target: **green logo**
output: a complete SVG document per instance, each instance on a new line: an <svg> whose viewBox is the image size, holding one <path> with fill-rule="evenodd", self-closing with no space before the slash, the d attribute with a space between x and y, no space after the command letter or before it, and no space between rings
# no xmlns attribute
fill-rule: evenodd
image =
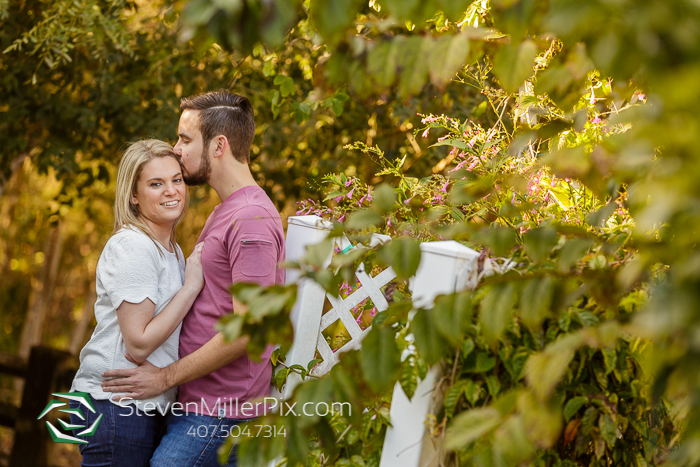
<svg viewBox="0 0 700 467"><path fill-rule="evenodd" d="M67 423L61 419L57 420L64 430L73 430L84 429L76 434L79 436L90 437L94 435L104 415L100 414L99 416L89 428L84 425ZM86 407L90 412L97 413L88 393L82 392L69 392L67 393L54 393L51 395L70 400L75 401ZM57 443L87 444L87 441L66 434L60 431L48 421L46 421L47 428L53 441ZM60 400L52 399L38 417L37 421L45 416L51 411L56 408L62 407L68 404ZM82 420L85 420L85 416L79 407L77 408L70 408L58 409L61 412L75 415Z"/></svg>

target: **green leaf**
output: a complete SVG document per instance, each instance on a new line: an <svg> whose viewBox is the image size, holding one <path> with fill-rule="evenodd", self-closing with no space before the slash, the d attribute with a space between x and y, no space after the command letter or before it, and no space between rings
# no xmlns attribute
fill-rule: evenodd
<svg viewBox="0 0 700 467"><path fill-rule="evenodd" d="M581 396L577 396L567 401L564 407L564 416L566 421L568 422L584 404L588 402L588 397Z"/></svg>
<svg viewBox="0 0 700 467"><path fill-rule="evenodd" d="M549 275L545 277L536 278L527 282L523 289L520 299L520 313L523 323L527 325L530 329L538 329L540 324L550 311L554 291L553 280Z"/></svg>
<svg viewBox="0 0 700 467"><path fill-rule="evenodd" d="M343 103L336 99L332 99L331 107L333 112L336 116L338 116L342 115L343 111Z"/></svg>
<svg viewBox="0 0 700 467"><path fill-rule="evenodd" d="M599 325L599 319L592 313L588 311L579 311L575 313L577 314L582 324L585 326L593 327Z"/></svg>
<svg viewBox="0 0 700 467"><path fill-rule="evenodd" d="M529 385L540 399L544 399L549 396L566 372L571 361L576 351L583 344L583 339L582 335L576 334L572 334L561 338L548 346L545 351L539 354L532 355L528 361L527 366L527 380Z"/></svg>
<svg viewBox="0 0 700 467"><path fill-rule="evenodd" d="M393 268L396 273L399 280L405 280L411 277L415 274L420 262L421 254L419 243L416 239L406 236L393 239L388 245L383 247L384 256Z"/></svg>
<svg viewBox="0 0 700 467"><path fill-rule="evenodd" d="M581 433L585 436L589 436L593 428L598 415L598 410L594 407L591 406L586 409L582 418Z"/></svg>
<svg viewBox="0 0 700 467"><path fill-rule="evenodd" d="M399 94L405 99L420 92L427 81L428 75L428 64L426 58L429 46L432 41L429 37L424 37L412 35L407 37L400 45L401 46L398 62L401 71L399 75Z"/></svg>
<svg viewBox="0 0 700 467"><path fill-rule="evenodd" d="M373 205L381 214L392 212L396 205L397 196L395 190L389 185L385 183L379 185L372 191Z"/></svg>
<svg viewBox="0 0 700 467"><path fill-rule="evenodd" d="M466 381L462 380L463 381L459 381L448 389L445 393L444 401L445 411L449 418L452 416L461 395L463 393Z"/></svg>
<svg viewBox="0 0 700 467"><path fill-rule="evenodd" d="M502 421L500 413L495 409L491 407L483 407L460 413L452 421L447 430L445 445L446 449L456 451L462 449L468 444L477 440L498 426Z"/></svg>
<svg viewBox="0 0 700 467"><path fill-rule="evenodd" d="M285 383L290 370L289 368L281 368L275 375L275 384L279 392L280 391L281 392L283 387Z"/></svg>
<svg viewBox="0 0 700 467"><path fill-rule="evenodd" d="M398 322L406 322L409 313L413 306L411 301L401 301L392 303L387 310L377 313L372 322L372 326L382 326L389 327Z"/></svg>
<svg viewBox="0 0 700 467"><path fill-rule="evenodd" d="M514 302L514 289L512 283L504 283L495 285L490 288L480 305L479 318L479 322L485 338L492 342L497 341L503 334L510 319Z"/></svg>
<svg viewBox="0 0 700 467"><path fill-rule="evenodd" d="M605 374L607 375L611 373L615 368L617 357L616 351L613 349L605 348L601 350L603 356L605 367Z"/></svg>
<svg viewBox="0 0 700 467"><path fill-rule="evenodd" d="M396 18L396 19L403 20L407 18L413 9L417 7L421 0L385 0L382 4L386 7L390 14Z"/></svg>
<svg viewBox="0 0 700 467"><path fill-rule="evenodd" d="M517 402L518 410L523 418L529 438L536 441L538 445L546 449L553 446L560 436L563 423L563 418L560 403L556 400L542 400L538 398L530 391L523 391L518 396Z"/></svg>
<svg viewBox="0 0 700 467"><path fill-rule="evenodd" d="M615 444L617 440L617 428L614 422L611 417L607 413L603 413L599 419L598 426L600 433L601 437L607 445L611 450Z"/></svg>
<svg viewBox="0 0 700 467"><path fill-rule="evenodd" d="M359 0L315 0L309 3L310 16L318 31L325 41L331 45L335 44L341 40L355 19L358 7L360 3Z"/></svg>
<svg viewBox="0 0 700 467"><path fill-rule="evenodd" d="M334 239L326 239L316 244L307 245L306 250L306 254L303 260L306 263L320 268L324 266L330 258L334 242Z"/></svg>
<svg viewBox="0 0 700 467"><path fill-rule="evenodd" d="M559 257L557 266L560 271L565 272L570 270L576 263L582 259L594 242L589 239L575 238L570 240L569 240L564 244L559 253Z"/></svg>
<svg viewBox="0 0 700 467"><path fill-rule="evenodd" d="M487 353L483 352L478 352L476 360L475 372L479 373L483 372L487 372L491 370L495 367L496 359L495 357L490 357Z"/></svg>
<svg viewBox="0 0 700 467"><path fill-rule="evenodd" d="M507 255L516 243L516 230L510 227L501 226L494 223L488 228L482 229L473 236L474 240L480 243L487 245L491 250L495 256L503 256Z"/></svg>
<svg viewBox="0 0 700 467"><path fill-rule="evenodd" d="M500 356L505 368L513 381L517 382L525 376L525 370L526 364L532 352L526 347L519 347L514 351L510 350L507 348L502 349L499 353Z"/></svg>
<svg viewBox="0 0 700 467"><path fill-rule="evenodd" d="M428 56L430 80L437 87L441 89L447 85L464 66L469 54L469 40L465 35L459 34L454 35L444 35L439 37L429 45L431 49Z"/></svg>
<svg viewBox="0 0 700 467"><path fill-rule="evenodd" d="M443 295L438 297L432 310L432 317L439 332L449 341L451 345L456 345L461 341L465 327L471 322L472 313L471 292L462 292L457 294Z"/></svg>
<svg viewBox="0 0 700 467"><path fill-rule="evenodd" d="M443 354L446 342L440 335L434 322L429 316L430 310L419 309L416 313L413 318L410 325L410 332L414 334L416 347L420 355L428 365L432 365L439 361Z"/></svg>
<svg viewBox="0 0 700 467"><path fill-rule="evenodd" d="M413 361L414 359L407 358L401 365L401 372L399 377L399 381L404 392L409 400L412 399L418 384L418 371Z"/></svg>
<svg viewBox="0 0 700 467"><path fill-rule="evenodd" d="M289 436L287 438L287 447L286 452L290 464L293 465L304 462L308 454L309 446L306 436L304 434L300 425L296 423L288 423L286 426Z"/></svg>
<svg viewBox="0 0 700 467"><path fill-rule="evenodd" d="M472 113L472 114L474 118L478 118L482 116L486 111L488 107L487 101L482 101L479 105L475 107Z"/></svg>
<svg viewBox="0 0 700 467"><path fill-rule="evenodd" d="M462 345L460 350L462 359L466 359L467 356L474 350L475 346L474 341L470 338L469 337Z"/></svg>
<svg viewBox="0 0 700 467"><path fill-rule="evenodd" d="M494 60L494 66L493 70L505 90L513 93L517 92L524 81L532 76L533 72L533 63L537 53L537 47L533 41L526 40L517 47L511 44L507 44L501 47Z"/></svg>
<svg viewBox="0 0 700 467"><path fill-rule="evenodd" d="M465 386L464 393L465 397L469 402L472 406L476 404L480 397L481 393L481 382L476 382L472 380L468 380Z"/></svg>
<svg viewBox="0 0 700 467"><path fill-rule="evenodd" d="M321 359L312 359L307 365L307 370L310 372L316 365L322 361Z"/></svg>
<svg viewBox="0 0 700 467"><path fill-rule="evenodd" d="M429 147L442 146L450 146L458 148L464 150L471 150L471 148L464 142L460 140L454 139L448 139L450 138L440 141L439 141Z"/></svg>
<svg viewBox="0 0 700 467"><path fill-rule="evenodd" d="M525 251L530 258L536 263L540 263L547 259L551 251L557 243L558 237L556 230L551 227L537 227L539 228L534 228L524 234L523 237Z"/></svg>
<svg viewBox="0 0 700 467"><path fill-rule="evenodd" d="M501 385L500 381L497 376L493 375L488 375L490 376L486 376L486 380L489 393L492 397L497 397L499 394L501 389Z"/></svg>
<svg viewBox="0 0 700 467"><path fill-rule="evenodd" d="M363 340L360 354L361 362L361 366L366 380L372 389L377 393L390 388L397 381L400 362L400 353L397 345L393 328L381 327L373 327Z"/></svg>
<svg viewBox="0 0 700 467"><path fill-rule="evenodd" d="M471 0L438 0L436 5L438 9L442 9L446 18L452 21L457 22L463 19L465 13L472 2Z"/></svg>
<svg viewBox="0 0 700 467"><path fill-rule="evenodd" d="M348 229L357 230L361 230L365 228L375 227L383 222L382 216L372 209L364 209L353 212L345 223Z"/></svg>
<svg viewBox="0 0 700 467"><path fill-rule="evenodd" d="M616 203L612 201L594 212L589 214L586 219L587 223L593 226L599 227L603 227L605 223L615 211L618 207Z"/></svg>
<svg viewBox="0 0 700 467"><path fill-rule="evenodd" d="M310 380L298 385L294 393L294 399L301 408L307 403L312 406L316 406L319 403L331 400L332 394L332 383L330 379L324 378L319 379L310 379ZM319 418L315 411L311 410L308 415L304 413L302 416L296 418L295 422L304 427L310 426L317 422Z"/></svg>
<svg viewBox="0 0 700 467"><path fill-rule="evenodd" d="M369 53L367 64L367 71L380 89L386 89L392 86L395 82L396 76L397 63L401 40L403 40L404 36L400 36L393 40L380 41Z"/></svg>

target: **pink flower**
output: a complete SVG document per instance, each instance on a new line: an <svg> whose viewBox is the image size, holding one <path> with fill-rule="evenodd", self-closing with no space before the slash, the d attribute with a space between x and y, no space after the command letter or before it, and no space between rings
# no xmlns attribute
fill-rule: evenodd
<svg viewBox="0 0 700 467"><path fill-rule="evenodd" d="M344 219L346 215L346 213L344 213L338 220L338 222L343 222Z"/></svg>
<svg viewBox="0 0 700 467"><path fill-rule="evenodd" d="M474 148L473 147L476 141L477 137L476 135L467 143L470 148Z"/></svg>
<svg viewBox="0 0 700 467"><path fill-rule="evenodd" d="M350 199L351 199L354 193L355 189L355 187L354 187L350 190L351 191L347 193L347 198Z"/></svg>
<svg viewBox="0 0 700 467"><path fill-rule="evenodd" d="M599 117L597 113L596 113L595 117L591 120L592 123L597 124L601 123L601 119Z"/></svg>
<svg viewBox="0 0 700 467"><path fill-rule="evenodd" d="M638 98L641 100L644 100L646 97L644 93L639 92L638 94Z"/></svg>
<svg viewBox="0 0 700 467"><path fill-rule="evenodd" d="M466 159L465 161L461 161L455 168L447 172L450 172L448 173L454 172L462 168L468 161Z"/></svg>
<svg viewBox="0 0 700 467"><path fill-rule="evenodd" d="M449 180L445 182L445 183L439 191L443 193L446 193L446 189L449 183Z"/></svg>
<svg viewBox="0 0 700 467"><path fill-rule="evenodd" d="M343 196L341 195L338 196L332 199L336 202L336 203L341 201L341 200Z"/></svg>
<svg viewBox="0 0 700 467"><path fill-rule="evenodd" d="M391 220L391 216L390 215L387 221L387 226L390 226L388 227L392 226Z"/></svg>
<svg viewBox="0 0 700 467"><path fill-rule="evenodd" d="M458 148L457 149L456 147L452 149L449 154L450 156L454 156L455 154L456 152L457 154Z"/></svg>
<svg viewBox="0 0 700 467"><path fill-rule="evenodd" d="M428 128L423 132L422 137L424 137L424 138L428 136L429 132L429 129L431 128Z"/></svg>
<svg viewBox="0 0 700 467"><path fill-rule="evenodd" d="M378 308L374 307L370 310L370 313L369 311L371 317L374 317L377 313L377 309Z"/></svg>
<svg viewBox="0 0 700 467"><path fill-rule="evenodd" d="M589 102L592 106L593 105L596 103L596 100L594 92L593 87L591 87L591 96L589 100Z"/></svg>
<svg viewBox="0 0 700 467"><path fill-rule="evenodd" d="M407 205L409 204L415 195L412 196L412 197L404 201L404 204Z"/></svg>
<svg viewBox="0 0 700 467"><path fill-rule="evenodd" d="M554 187L555 185L555 179L556 179L555 175L552 176L551 187Z"/></svg>
<svg viewBox="0 0 700 467"><path fill-rule="evenodd" d="M366 196L366 200L369 202L371 202L373 198L371 194L371 187L369 187L368 190L368 192Z"/></svg>

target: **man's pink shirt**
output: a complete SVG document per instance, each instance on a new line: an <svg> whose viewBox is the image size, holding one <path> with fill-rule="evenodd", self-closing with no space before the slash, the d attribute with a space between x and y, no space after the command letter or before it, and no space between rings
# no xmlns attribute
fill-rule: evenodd
<svg viewBox="0 0 700 467"><path fill-rule="evenodd" d="M265 192L258 186L249 186L237 190L215 209L208 219L198 241L205 242L202 257L205 285L183 322L180 338L179 357L183 358L201 347L217 334L214 326L221 317L232 312L233 307L229 289L233 283L250 282L263 285L284 284L285 271L277 265L285 258L284 234L279 213ZM225 409L225 418L248 418L262 414L243 406L247 402L252 403L269 395L271 377L270 346L262 356L260 362L254 362L245 354L231 363L208 375L180 386L178 400L189 413L218 416L222 413L218 409Z"/></svg>

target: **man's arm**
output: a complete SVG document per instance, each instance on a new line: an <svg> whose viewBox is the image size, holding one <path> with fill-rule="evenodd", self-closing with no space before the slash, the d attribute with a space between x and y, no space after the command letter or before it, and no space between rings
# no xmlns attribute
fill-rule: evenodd
<svg viewBox="0 0 700 467"><path fill-rule="evenodd" d="M203 346L185 357L164 368L159 368L147 362L136 368L108 370L101 375L112 379L103 381L102 387L105 392L127 393L114 398L115 401L126 399L146 399L162 394L169 389L194 380L206 375L232 362L244 354L249 338L245 336L228 343L224 342L223 335L219 332Z"/></svg>

